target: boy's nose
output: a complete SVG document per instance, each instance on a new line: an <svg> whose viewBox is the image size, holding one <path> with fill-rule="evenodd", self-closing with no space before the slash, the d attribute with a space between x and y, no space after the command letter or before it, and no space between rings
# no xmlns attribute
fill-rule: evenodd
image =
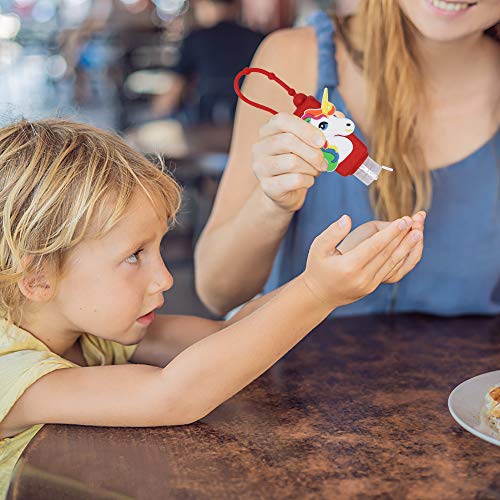
<svg viewBox="0 0 500 500"><path fill-rule="evenodd" d="M155 292L160 291L166 291L172 288L174 281L173 277L165 265L162 262L162 264L156 273L154 279L153 286Z"/></svg>

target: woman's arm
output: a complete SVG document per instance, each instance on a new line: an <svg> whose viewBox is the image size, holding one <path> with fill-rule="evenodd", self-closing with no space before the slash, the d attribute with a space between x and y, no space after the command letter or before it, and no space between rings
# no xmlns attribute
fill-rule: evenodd
<svg viewBox="0 0 500 500"><path fill-rule="evenodd" d="M298 118L289 116L274 118L272 126L261 129L269 120L271 115L240 102L237 112L229 160L224 174L210 218L197 244L195 258L197 292L209 309L221 315L238 305L250 299L260 292L268 277L277 251L295 210L301 206L307 190L321 170L322 158L321 151L310 144L316 129ZM314 90L317 58L314 30L304 28L281 31L269 36L261 45L252 64L274 72L300 91L310 92ZM246 76L243 92L251 98L281 111L293 112L292 100L282 88L261 75ZM264 136L255 150L254 145L259 141L259 129Z"/></svg>

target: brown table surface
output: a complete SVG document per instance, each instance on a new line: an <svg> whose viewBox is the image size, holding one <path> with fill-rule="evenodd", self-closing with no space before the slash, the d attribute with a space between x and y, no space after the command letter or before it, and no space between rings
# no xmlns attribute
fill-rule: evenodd
<svg viewBox="0 0 500 500"><path fill-rule="evenodd" d="M500 448L474 437L455 423L447 409L447 396L457 384L473 376L500 368L500 317L448 319L410 315L404 316L339 319L323 323L280 362L255 382L199 423L183 427L130 429L88 428L73 426L46 426L26 449L15 471L10 490L10 499L121 498L157 499L164 498L420 498L500 498Z"/></svg>

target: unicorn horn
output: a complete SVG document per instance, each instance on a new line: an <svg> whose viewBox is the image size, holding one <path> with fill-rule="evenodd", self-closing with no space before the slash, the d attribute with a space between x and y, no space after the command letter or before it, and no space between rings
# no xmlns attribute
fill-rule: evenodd
<svg viewBox="0 0 500 500"><path fill-rule="evenodd" d="M334 112L335 112L335 107L332 102L331 104L328 100L328 89L329 88L325 87L323 93L323 95L321 105L321 109L324 115L328 116Z"/></svg>

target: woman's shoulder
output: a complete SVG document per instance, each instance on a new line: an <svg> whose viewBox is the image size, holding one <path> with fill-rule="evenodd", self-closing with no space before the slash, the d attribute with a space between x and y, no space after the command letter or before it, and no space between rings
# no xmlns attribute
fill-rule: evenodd
<svg viewBox="0 0 500 500"><path fill-rule="evenodd" d="M288 28L276 30L265 37L261 45L263 49L285 50L296 49L305 52L316 44L315 33L315 27L308 25L307 26Z"/></svg>
<svg viewBox="0 0 500 500"><path fill-rule="evenodd" d="M274 32L267 36L260 45L252 63L253 67L261 67L269 71L275 72L277 76L281 78L291 85L297 87L297 91L313 93L314 89L315 77L317 70L317 44L315 30L311 25L302 27L282 29Z"/></svg>

